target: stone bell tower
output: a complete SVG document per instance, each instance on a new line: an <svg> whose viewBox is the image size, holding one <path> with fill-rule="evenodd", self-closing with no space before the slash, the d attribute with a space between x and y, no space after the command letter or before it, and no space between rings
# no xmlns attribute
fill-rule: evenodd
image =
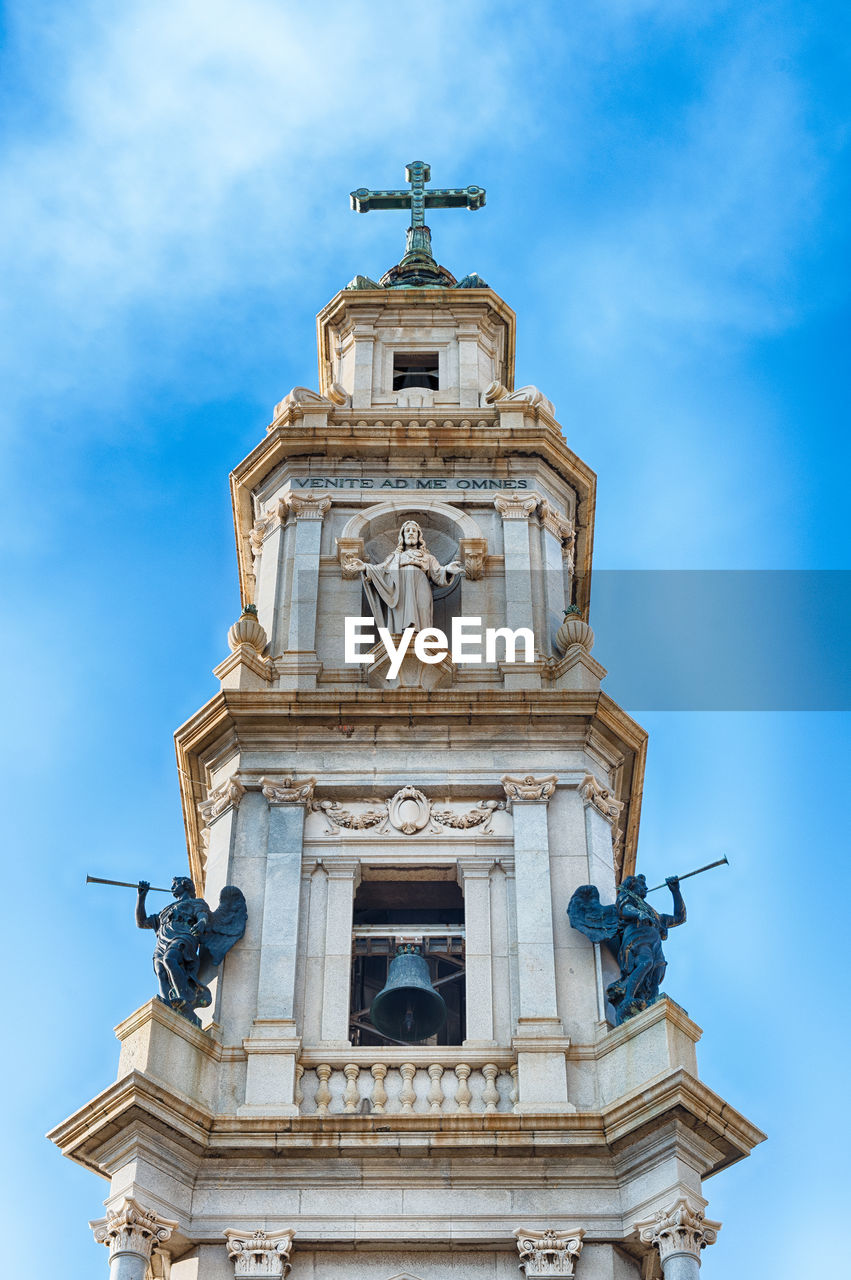
<svg viewBox="0 0 851 1280"><path fill-rule="evenodd" d="M428 189L428 166L409 165L410 190L353 192L355 209L411 208L406 255L378 282L359 275L318 314L318 390L296 387L278 404L264 436L231 476L243 613L231 628L215 694L175 735L191 872L197 893L212 904L225 884L243 890L248 925L213 978L200 1025L154 998L120 1024L118 1079L50 1135L65 1154L107 1178L106 1216L91 1225L110 1252L113 1280L207 1280L292 1274L293 1280L507 1280L517 1275L594 1280L693 1280L719 1225L705 1217L704 1179L746 1155L764 1135L699 1080L694 1049L701 1029L665 995L618 1026L605 990L619 969L608 949L570 926L565 910L577 886L595 885L604 904L634 870L646 733L603 692L588 619L596 476L567 446L550 401L532 385L514 389L515 314L477 274L457 280L433 259L425 209L484 205L482 188ZM425 661L409 649L394 674L388 648L377 640L346 661L345 619L392 623L409 601L417 629L450 632L459 619L496 635L477 663L449 651ZM419 975L389 1019L372 1016L377 995L398 980L400 955ZM426 1040L412 1034L422 991L441 1016Z"/></svg>

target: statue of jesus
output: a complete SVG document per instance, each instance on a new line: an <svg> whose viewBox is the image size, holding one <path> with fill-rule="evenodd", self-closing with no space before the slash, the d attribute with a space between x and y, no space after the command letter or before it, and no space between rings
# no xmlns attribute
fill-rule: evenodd
<svg viewBox="0 0 851 1280"><path fill-rule="evenodd" d="M357 558L350 562L352 567L362 572L365 592L377 625L386 627L394 635L400 635L410 626L419 632L433 625L433 600L431 584L449 586L454 578L465 571L456 559L444 566L428 550L422 530L416 521L410 520L401 525L395 550L381 564L371 564Z"/></svg>

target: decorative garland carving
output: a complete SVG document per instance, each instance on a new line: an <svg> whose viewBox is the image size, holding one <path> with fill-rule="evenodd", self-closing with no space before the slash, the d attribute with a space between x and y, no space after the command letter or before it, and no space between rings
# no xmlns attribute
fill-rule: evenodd
<svg viewBox="0 0 851 1280"><path fill-rule="evenodd" d="M462 812L439 806L441 802L431 800L412 785L398 790L387 802L364 798L349 803L370 806L359 812L350 807L344 807L339 801L326 799L310 801L310 810L323 816L327 823L325 834L337 834L342 829L357 831L374 830L375 834L385 834L391 830L406 835L414 835L426 829L435 834L446 828L461 831L481 828L481 834L492 834L495 813L508 809L505 801L491 799L478 801L469 810Z"/></svg>
<svg viewBox="0 0 851 1280"><path fill-rule="evenodd" d="M456 814L449 810L438 810L432 805L431 816L440 825L452 828L465 830L481 825L483 833L490 833L492 829L492 822L495 811L506 809L505 801L488 800L478 802L475 807L463 814Z"/></svg>
<svg viewBox="0 0 851 1280"><path fill-rule="evenodd" d="M388 808L385 804L358 814L343 808L338 801L324 800L311 802L311 811L322 813L328 821L327 833L333 833L341 828L360 830L376 827L380 830L386 829L388 817Z"/></svg>

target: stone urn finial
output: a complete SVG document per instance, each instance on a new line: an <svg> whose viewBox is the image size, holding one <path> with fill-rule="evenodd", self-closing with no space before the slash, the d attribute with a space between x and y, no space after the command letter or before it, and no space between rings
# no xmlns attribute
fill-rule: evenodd
<svg viewBox="0 0 851 1280"><path fill-rule="evenodd" d="M579 645L586 653L590 653L594 643L594 632L588 623L582 618L580 609L572 603L564 612L564 620L556 633L555 639L560 652L564 654L575 645Z"/></svg>
<svg viewBox="0 0 851 1280"><path fill-rule="evenodd" d="M244 608L239 618L231 627L228 634L228 643L231 651L236 652L242 645L246 645L255 650L258 654L262 654L268 642L266 632L259 622L257 614L257 606L250 602Z"/></svg>

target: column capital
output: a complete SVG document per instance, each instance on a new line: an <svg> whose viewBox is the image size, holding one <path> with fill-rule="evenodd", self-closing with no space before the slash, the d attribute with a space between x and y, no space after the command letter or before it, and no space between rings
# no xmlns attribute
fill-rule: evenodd
<svg viewBox="0 0 851 1280"><path fill-rule="evenodd" d="M165 1219L153 1210L146 1208L130 1197L125 1197L118 1206L108 1208L105 1218L89 1222L96 1241L109 1247L110 1259L121 1253L137 1254L149 1263L153 1252L168 1240L178 1225L177 1221Z"/></svg>
<svg viewBox="0 0 851 1280"><path fill-rule="evenodd" d="M249 1234L242 1230L233 1228L223 1231L227 1241L228 1256L234 1261L234 1277L285 1277L291 1269L289 1257L295 1232L291 1229L268 1233L260 1228Z"/></svg>
<svg viewBox="0 0 851 1280"><path fill-rule="evenodd" d="M555 536L567 551L572 549L575 541L575 530L573 521L568 517L563 515L548 499L542 498L539 511L541 522L544 528Z"/></svg>
<svg viewBox="0 0 851 1280"><path fill-rule="evenodd" d="M539 493L522 494L518 492L512 492L507 494L497 494L494 498L494 505L499 513L503 520L528 520L535 511L539 503L542 499Z"/></svg>
<svg viewBox="0 0 851 1280"><path fill-rule="evenodd" d="M468 879L489 880L496 861L493 857L484 857L472 853L459 855L456 860L456 864L459 876L459 882L463 885Z"/></svg>
<svg viewBox="0 0 851 1280"><path fill-rule="evenodd" d="M280 519L285 520L288 512L291 511L297 520L323 520L325 515L331 507L331 498L326 492L316 490L303 493L292 491L280 500L279 507Z"/></svg>
<svg viewBox="0 0 851 1280"><path fill-rule="evenodd" d="M699 1260L701 1250L716 1240L722 1223L706 1219L702 1210L695 1208L686 1198L681 1197L669 1209L657 1211L652 1218L635 1224L641 1241L658 1249L663 1266L670 1257L677 1255L686 1255Z"/></svg>
<svg viewBox="0 0 851 1280"><path fill-rule="evenodd" d="M260 782L263 795L270 805L282 805L286 804L307 806L312 803L316 779L312 777L297 782L293 775L281 775L277 777L261 777Z"/></svg>
<svg viewBox="0 0 851 1280"><path fill-rule="evenodd" d="M506 774L501 780L507 799L513 804L522 803L547 803L553 795L557 782L557 775L552 775L536 778L531 774L519 779Z"/></svg>
<svg viewBox="0 0 851 1280"><path fill-rule="evenodd" d="M245 793L246 789L240 780L237 773L217 787L209 791L206 799L198 802L197 809L206 827L231 807L238 808L239 804Z"/></svg>
<svg viewBox="0 0 851 1280"><path fill-rule="evenodd" d="M360 883L361 861L357 858L348 858L326 857L323 860L323 869L326 873L329 880L340 880L353 881L356 889Z"/></svg>
<svg viewBox="0 0 851 1280"><path fill-rule="evenodd" d="M596 809L611 823L617 820L624 807L625 802L618 799L609 788L604 787L591 773L585 775L579 787L585 806L591 805Z"/></svg>
<svg viewBox="0 0 851 1280"><path fill-rule="evenodd" d="M583 1246L584 1229L556 1230L552 1229L534 1230L519 1228L513 1232L520 1256L520 1266L529 1280L533 1277L545 1276L552 1280L574 1277L575 1265Z"/></svg>

